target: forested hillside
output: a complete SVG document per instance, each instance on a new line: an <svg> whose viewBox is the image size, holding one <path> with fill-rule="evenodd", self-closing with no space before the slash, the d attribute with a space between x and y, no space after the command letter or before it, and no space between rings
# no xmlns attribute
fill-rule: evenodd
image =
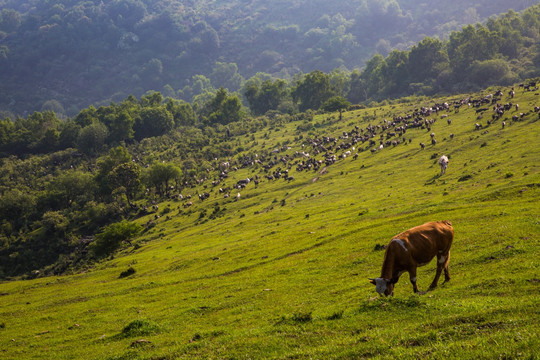
<svg viewBox="0 0 540 360"><path fill-rule="evenodd" d="M451 31L457 31L464 25L484 21L489 17L513 9L518 12L539 2L535 0L484 0L473 3L461 0L452 2L451 6L445 1L396 0L312 1L157 1L153 0L77 1L0 0L0 110L4 116L27 115L35 111L53 110L59 116L72 116L91 104L101 105L121 101L131 94L139 97L151 90L190 102L223 86L231 92L242 91L245 82L259 72L289 81L294 75L319 70L327 73L339 68L345 71L379 66L380 56L369 61L375 53L393 57L387 61L396 71L403 60L403 53L390 53L392 49L407 50L426 36L447 39ZM514 28L510 34L499 28L487 27L495 33L491 41L498 42L499 36L512 37L503 46L502 58L490 43L489 49L475 48L483 54L461 59L462 65L445 66L445 54L430 60L442 63L430 73L413 81L416 85L410 88L399 82L391 91L381 91L381 85L362 84L362 97L348 99L354 102L389 95L396 96L411 92L427 92L451 88L449 74L462 72L463 61L484 61L497 59L497 63L477 64L477 72L486 73L485 66L498 75L509 71L512 79L521 76L520 70L530 73L531 54L523 53L523 49L537 49L538 31L528 17L518 25L517 14L511 13L507 18ZM425 47L437 50L442 46L437 39Z"/></svg>

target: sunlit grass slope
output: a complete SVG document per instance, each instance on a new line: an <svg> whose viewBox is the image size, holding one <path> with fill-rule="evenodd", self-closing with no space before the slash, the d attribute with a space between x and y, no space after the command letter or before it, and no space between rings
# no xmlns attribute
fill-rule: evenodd
<svg viewBox="0 0 540 360"><path fill-rule="evenodd" d="M403 135L412 142L359 153L358 158L347 157L320 171L290 171L294 181L264 179L264 168L256 166L229 172L228 186L240 179L257 175L262 179L257 187L251 182L236 201L236 190L227 200L213 187L185 190L184 195L194 195L193 206L185 209L179 201L160 204L161 218L130 247L84 274L0 283L0 357L4 359L257 359L457 358L476 359L512 358L538 359L540 352L540 143L540 121L532 109L540 104L538 94L517 90L515 99L509 99L505 88L503 102L520 103L519 113L513 108L489 127L490 110L479 120L474 108L462 107L458 113L444 112L429 117L438 119L431 129L410 129ZM450 260L451 281L424 295L414 295L406 274L396 286L394 298L379 298L366 278L379 276L384 253L376 245L386 244L392 236L408 228L432 220L451 220L456 233ZM296 131L300 122L286 124L240 138L250 153L279 147L286 142L291 148L280 154L302 151L301 143L311 136L334 136L412 112L416 108L468 97L464 95L438 99L418 100L347 112L339 122L337 115L319 115L314 118L315 127L309 134ZM434 276L435 262L419 269L418 284L425 291ZM439 177L438 157L444 153L451 159L446 173ZM210 191L211 197L203 202L194 198L201 191ZM131 266L136 273L120 278L120 274ZM521 121L512 121L513 114L526 113ZM430 145L430 132L436 133L437 145ZM354 153L368 144L357 144ZM475 122L485 127L475 131ZM451 124L440 116L448 114Z"/></svg>

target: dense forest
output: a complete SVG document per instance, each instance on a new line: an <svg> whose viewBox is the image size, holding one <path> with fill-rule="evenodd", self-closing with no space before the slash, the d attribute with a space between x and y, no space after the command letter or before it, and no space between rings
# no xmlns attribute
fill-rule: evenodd
<svg viewBox="0 0 540 360"><path fill-rule="evenodd" d="M337 69L347 73L353 83L361 81L363 96L350 96L349 101L356 102L409 93L424 93L452 89L463 77L461 73L469 64L478 78L489 72L506 80L528 76L532 70L531 55L539 41L532 13L521 18L515 13L509 13L504 21L495 21L490 17L512 8L518 12L539 2L535 0L515 0L509 5L507 0L454 1L450 7L446 1L399 0L309 1L164 1L148 0L82 1L0 0L0 110L4 116L27 115L34 111L52 110L60 117L73 116L89 105L107 105L111 101L119 102L131 94L140 97L150 90L158 91L167 97L200 102L208 99L208 93L223 87L232 92L239 92L242 101L242 89L251 78L269 77L291 81L297 76L317 70L328 73ZM431 37L418 45L410 55L431 63L419 63L389 89L384 82L389 75L372 74L384 61L396 72L402 72L411 47L427 36ZM450 32L481 21L484 27L469 29L464 37L482 37L487 30L491 34L484 48L459 48L461 42L472 40L452 37ZM432 58L424 58L424 51L435 53ZM363 80L357 71L366 67ZM427 74L417 74L427 65ZM505 33L507 25L512 27L512 33Z"/></svg>
<svg viewBox="0 0 540 360"><path fill-rule="evenodd" d="M300 72L289 79L258 73L244 82L236 64L217 63L209 77L196 75L192 86L179 91L149 91L138 97L131 95L104 105L90 105L69 118L59 100L49 100L42 110L12 119L6 116L0 123L0 278L15 276L39 269L44 273L59 273L112 253L123 241L141 229L132 225L131 220L153 211L152 207L177 192L208 180L208 169L217 169L221 160L234 159L239 164L255 159L249 151L253 132L298 120L299 137L318 126L312 121L314 112L335 112L375 101L389 102L393 98L410 95L427 95L477 89L490 85L507 85L540 75L540 4L519 13L510 11L483 24L469 25L458 31L453 31L445 41L431 36L424 38L408 50L393 50L385 56L378 54L371 57L363 69ZM10 58L12 52L10 34L18 33L25 22L12 11L3 9L2 16L5 62L11 74L2 74L3 100L10 95L5 84L23 86L13 78L18 70ZM116 81L114 77L100 78L101 70L85 73L89 81ZM61 72L70 67L67 57L59 56L57 70ZM537 89L535 83L528 81L523 84L523 90ZM134 1L114 1L113 5L142 4ZM34 61L40 57L37 42L32 45L35 51ZM123 7L117 17L129 22ZM12 28L6 25L10 15L14 16ZM59 55L63 42L59 45L51 59ZM77 87L78 78L64 84ZM85 2L85 6L96 10L94 2ZM226 83L239 80L237 88ZM177 95L190 93L190 99ZM99 18L104 11L93 13ZM15 7L20 11L31 8ZM35 101L29 93L28 101ZM48 7L50 2L39 2Z"/></svg>

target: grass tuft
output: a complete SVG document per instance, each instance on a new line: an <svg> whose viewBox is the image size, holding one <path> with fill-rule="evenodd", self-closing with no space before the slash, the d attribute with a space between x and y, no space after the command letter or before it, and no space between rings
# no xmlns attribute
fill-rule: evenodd
<svg viewBox="0 0 540 360"><path fill-rule="evenodd" d="M159 333L161 331L161 327L156 323L152 321L144 319L138 319L131 322L121 330L120 337L126 337L124 338L130 337L143 336L155 334Z"/></svg>

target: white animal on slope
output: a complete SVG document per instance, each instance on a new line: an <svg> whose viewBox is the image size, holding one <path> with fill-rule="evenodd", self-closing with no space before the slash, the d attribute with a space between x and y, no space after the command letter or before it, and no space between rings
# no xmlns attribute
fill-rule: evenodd
<svg viewBox="0 0 540 360"><path fill-rule="evenodd" d="M440 175L442 175L445 173L447 166L449 162L448 156L442 155L438 161L439 164L441 168L441 172Z"/></svg>

